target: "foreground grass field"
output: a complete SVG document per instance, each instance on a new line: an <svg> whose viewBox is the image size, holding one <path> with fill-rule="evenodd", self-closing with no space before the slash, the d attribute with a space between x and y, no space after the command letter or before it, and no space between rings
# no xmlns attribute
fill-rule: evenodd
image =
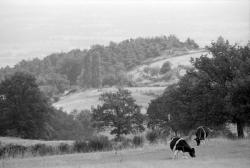
<svg viewBox="0 0 250 168"><path fill-rule="evenodd" d="M168 144L147 145L142 148L135 149L131 149L119 151L116 155L114 151L108 152L103 152L79 154L75 154L43 157L18 159L0 160L0 168L118 168L116 167L123 168L160 168L165 167L170 168L175 167L182 168L186 167L199 168L203 167L224 168L242 168L249 167L250 163L250 140L242 140L234 141L223 139L212 139L198 148L196 147L196 158L192 159L185 159L180 156L178 160L172 160L172 153L169 148ZM191 146L196 146L192 141Z"/></svg>

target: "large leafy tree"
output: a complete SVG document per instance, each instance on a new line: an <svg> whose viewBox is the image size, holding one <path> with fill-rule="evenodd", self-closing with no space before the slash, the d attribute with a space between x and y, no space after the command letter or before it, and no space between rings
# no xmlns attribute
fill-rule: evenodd
<svg viewBox="0 0 250 168"><path fill-rule="evenodd" d="M26 73L16 72L15 74L7 78L1 82L0 87L0 93L1 97L0 102L0 134L3 135L16 136L26 138L44 138L46 131L45 124L48 117L49 105L47 100L40 91L36 83L36 79L32 76Z"/></svg>
<svg viewBox="0 0 250 168"><path fill-rule="evenodd" d="M217 42L212 44L208 49L211 53L212 57L208 57L205 55L192 61L194 69L188 71L186 75L172 88L166 90L164 95L153 101L151 103L148 110L149 120L149 124L153 125L158 120L165 125L179 131L183 131L197 127L199 125L217 126L227 123L236 123L237 127L238 137L244 137L243 130L245 125L249 125L250 117L250 59L250 51L249 47L242 47L235 45L230 45L228 41L225 42L222 38L219 38ZM159 115L155 115L153 111L158 108ZM171 115L171 119L167 117L169 113Z"/></svg>
<svg viewBox="0 0 250 168"><path fill-rule="evenodd" d="M143 131L144 129L143 125L144 117L140 112L140 107L136 104L129 91L124 89L118 89L118 91L116 92L112 92L104 93L100 96L100 100L104 103L102 105L98 105L98 107L93 109L93 118L96 123L102 128L111 128L111 134L115 134L117 139L119 140L121 135L123 134L127 134L139 131Z"/></svg>
<svg viewBox="0 0 250 168"><path fill-rule="evenodd" d="M250 93L249 95L250 87L250 51L249 47L242 47L235 45L230 45L228 41L224 42L221 38L216 42L218 43L213 43L211 47L208 48L212 55L212 59L204 56L200 58L195 60L193 63L197 71L192 74L202 81L207 80L207 85L206 89L209 89L209 91L213 97L218 99L223 100L224 106L223 111L217 111L214 114L214 119L224 117L227 122L237 123L237 131L240 138L244 137L243 130L245 125L249 124L250 116ZM216 109L216 106L212 106Z"/></svg>

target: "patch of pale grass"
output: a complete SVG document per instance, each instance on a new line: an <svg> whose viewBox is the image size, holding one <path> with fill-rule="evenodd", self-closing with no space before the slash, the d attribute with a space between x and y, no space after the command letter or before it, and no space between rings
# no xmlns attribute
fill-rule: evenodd
<svg viewBox="0 0 250 168"><path fill-rule="evenodd" d="M62 109L69 113L75 109L78 110L91 109L92 106L100 105L102 102L99 101L99 98L102 93L107 92L112 92L117 90L118 89L114 87L110 87L108 88L104 88L100 90L96 89L90 89L79 92L62 97L59 101L53 104L56 108L64 108ZM156 97L152 96L148 96L144 94L147 93L153 93L160 94L164 91L165 87L125 87L125 89L127 89L131 92L133 97L136 101L137 104L143 107L144 112L147 107L149 102Z"/></svg>
<svg viewBox="0 0 250 168"><path fill-rule="evenodd" d="M61 143L65 143L70 145L74 143L74 141L66 140L58 140L50 141L38 140L24 139L13 137L0 137L0 141L3 145L10 144L14 144L26 146L31 146L37 144L44 144L52 146L57 146Z"/></svg>

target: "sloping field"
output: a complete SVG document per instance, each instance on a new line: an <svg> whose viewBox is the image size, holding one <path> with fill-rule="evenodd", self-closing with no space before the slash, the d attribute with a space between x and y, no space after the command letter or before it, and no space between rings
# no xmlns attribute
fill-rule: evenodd
<svg viewBox="0 0 250 168"><path fill-rule="evenodd" d="M60 101L59 101L53 104L57 108L63 108L66 112L70 112L74 110L74 109L78 110L91 109L92 106L96 106L101 103L99 100L100 95L105 92L115 91L117 89L115 88L104 88L100 90L96 89L90 89L72 94L64 97L61 97ZM132 95L136 101L138 105L142 106L142 112L146 113L145 112L147 107L150 100L154 99L156 95L159 95L164 91L165 87L128 87L124 89L129 89L132 93Z"/></svg>
<svg viewBox="0 0 250 168"><path fill-rule="evenodd" d="M191 66L191 61L190 63L191 58L198 58L202 55L204 55L208 54L208 52L203 50L198 50L196 51L191 51L188 53L187 53L180 55L175 56L167 55L163 55L154 59L149 60L145 63L137 67L128 73L128 74L132 75L133 79L133 80L137 80L138 78L142 78L142 73L144 68L147 67L156 67L161 68L161 67L165 62L169 61L171 64L172 68L176 68L180 65L189 66Z"/></svg>
<svg viewBox="0 0 250 168"><path fill-rule="evenodd" d="M234 141L222 139L211 139L208 143L196 148L196 158L183 159L181 153L178 160L172 160L172 153L169 148L169 145L159 144L161 145L150 145L137 149L131 149L120 151L116 154L113 151L109 152L90 153L80 154L75 154L56 156L41 157L20 159L0 160L0 167L3 168L119 168L161 168L165 167L170 168L185 168L189 167L196 168L248 168L250 164L250 140L242 140ZM191 146L194 146L193 142Z"/></svg>

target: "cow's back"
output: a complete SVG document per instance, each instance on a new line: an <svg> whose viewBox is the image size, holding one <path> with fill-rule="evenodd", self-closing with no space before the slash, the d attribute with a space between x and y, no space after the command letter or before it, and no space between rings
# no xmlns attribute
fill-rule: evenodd
<svg viewBox="0 0 250 168"><path fill-rule="evenodd" d="M174 139L173 137L170 143L170 148L172 151L176 143L180 138L179 137L175 137Z"/></svg>

